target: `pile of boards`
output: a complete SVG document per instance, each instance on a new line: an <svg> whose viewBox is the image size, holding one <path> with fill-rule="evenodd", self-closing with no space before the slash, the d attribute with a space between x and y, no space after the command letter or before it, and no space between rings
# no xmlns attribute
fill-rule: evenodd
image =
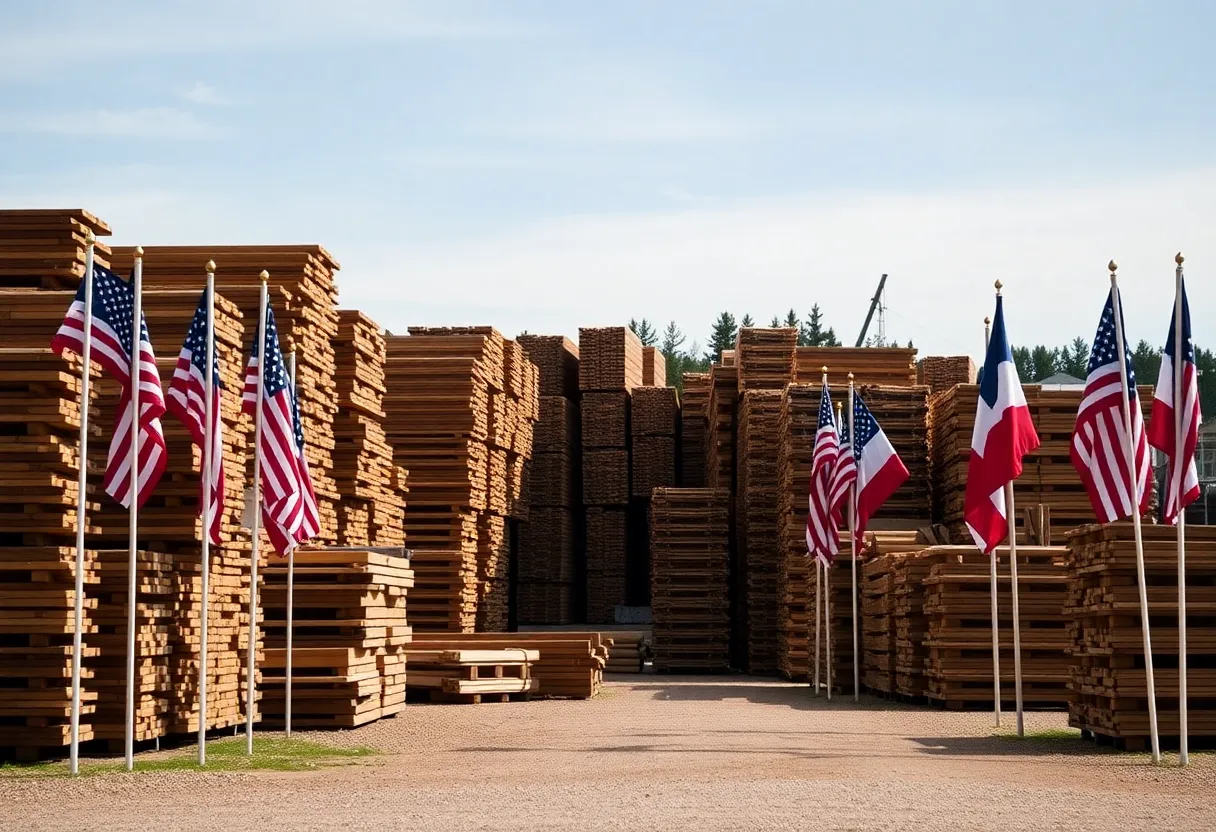
<svg viewBox="0 0 1216 832"><path fill-rule="evenodd" d="M413 635L407 621L407 595L415 580L408 561L400 550L375 550L368 548L298 548L294 553L292 644L292 727L325 728L353 727L398 713L406 702L406 651ZM262 604L266 645L262 687L264 724L280 727L285 722L288 565L277 559L266 568Z"/></svg>
<svg viewBox="0 0 1216 832"><path fill-rule="evenodd" d="M928 387L922 386L864 385L856 390L861 397L896 450L909 473L908 480L883 504L879 517L920 522L931 515L931 488L929 462Z"/></svg>
<svg viewBox="0 0 1216 832"><path fill-rule="evenodd" d="M709 373L683 373L682 380L681 424L680 429L681 485L688 487L705 487L707 482L707 449L709 425L709 406L711 377Z"/></svg>
<svg viewBox="0 0 1216 832"><path fill-rule="evenodd" d="M91 232L96 237L110 236L112 231L109 225L94 215L81 209L34 209L30 210L0 210L0 289L76 289L85 271L86 233ZM95 262L108 268L110 251L108 246L98 240L95 251Z"/></svg>
<svg viewBox="0 0 1216 832"><path fill-rule="evenodd" d="M525 357L522 347L489 327L428 328L412 327L408 336L387 336L386 398L386 436L393 447L395 463L409 470L409 507L405 519L406 536L417 553L417 594L411 617L418 630L458 632L507 628L510 539L509 523L527 516L527 469L533 453L533 427L539 415L539 380L536 366Z"/></svg>
<svg viewBox="0 0 1216 832"><path fill-rule="evenodd" d="M659 671L687 671L710 672L726 670L729 665L730 632L728 575L729 511L730 492L724 489L659 488L654 491L651 509L651 590L655 669Z"/></svg>
<svg viewBox="0 0 1216 832"><path fill-rule="evenodd" d="M605 672L614 673L641 673L651 650L651 633L646 631L613 631L602 634L610 647Z"/></svg>
<svg viewBox="0 0 1216 832"><path fill-rule="evenodd" d="M977 367L971 356L930 356L922 359L917 363L917 383L929 387L930 395L950 388L957 384L971 384L977 381Z"/></svg>
<svg viewBox="0 0 1216 832"><path fill-rule="evenodd" d="M600 690L611 644L611 635L594 632L540 631L534 632L441 634L437 633L417 633L409 651L512 650L536 651L537 657L530 661L529 676L536 683L530 692L543 697L585 699L594 697Z"/></svg>
<svg viewBox="0 0 1216 832"><path fill-rule="evenodd" d="M792 589L801 597L789 579L801 565L796 563L787 568L779 536L779 517L784 494L780 493L779 465L782 392L774 389L749 389L744 391L738 408L736 512L737 565L743 579L746 620L747 669L752 673L771 674L781 670L790 678L805 678L805 603L802 604L803 634L801 649L802 665L798 667L796 638L789 633L790 605L787 601ZM792 582L804 588L805 579Z"/></svg>
<svg viewBox="0 0 1216 832"><path fill-rule="evenodd" d="M411 669L408 684L409 690L425 694L429 701L476 704L493 701L506 702L516 698L528 698L537 687L537 681L533 676L533 666L539 661L540 651L524 648L478 649L457 649L453 648L429 649L415 647L407 650Z"/></svg>
<svg viewBox="0 0 1216 832"><path fill-rule="evenodd" d="M791 380L803 383L812 383L820 381L823 366L827 366L831 377L843 381L852 372L856 386L881 385L912 386L917 384L916 352L915 348L879 347L798 347L796 351L796 366L795 377Z"/></svg>
<svg viewBox="0 0 1216 832"><path fill-rule="evenodd" d="M1067 610L1072 646L1069 723L1089 735L1131 750L1143 750L1149 741L1150 731L1133 528L1127 521L1106 526L1088 525L1069 533ZM1188 525L1186 531L1188 733L1192 740L1216 738L1216 628L1213 624L1213 587L1216 583L1216 527ZM1171 526L1143 525L1144 549L1159 730L1163 745L1176 745L1179 734L1179 652L1176 532Z"/></svg>

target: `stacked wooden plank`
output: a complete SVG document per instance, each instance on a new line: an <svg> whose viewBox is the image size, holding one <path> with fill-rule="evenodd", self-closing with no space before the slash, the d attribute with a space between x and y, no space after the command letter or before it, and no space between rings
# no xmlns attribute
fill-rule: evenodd
<svg viewBox="0 0 1216 832"><path fill-rule="evenodd" d="M409 648L407 654L411 670L407 685L408 691L425 694L430 701L477 704L486 701L508 702L512 699L528 697L537 687L537 680L532 676L533 667L539 659L540 651L522 648L482 649L437 649Z"/></svg>
<svg viewBox="0 0 1216 832"><path fill-rule="evenodd" d="M615 673L641 673L650 648L650 633L643 631L613 631L603 634L609 648L609 654L604 672Z"/></svg>
<svg viewBox="0 0 1216 832"><path fill-rule="evenodd" d="M664 387L666 383L666 356L655 347L647 346L643 348L643 378L642 382L644 386Z"/></svg>
<svg viewBox="0 0 1216 832"><path fill-rule="evenodd" d="M782 389L794 380L798 331L793 328L749 328L740 328L737 336L735 352L738 366L738 388L740 393L750 389Z"/></svg>
<svg viewBox="0 0 1216 832"><path fill-rule="evenodd" d="M708 413L707 451L706 456L707 469L706 482L710 488L733 488L735 459L735 422L737 417L738 385L737 367L718 364L711 368L711 380Z"/></svg>
<svg viewBox="0 0 1216 832"><path fill-rule="evenodd" d="M299 549L295 553L293 621L292 727L352 727L400 712L405 702L406 650L413 634L407 622L407 594L414 583L414 574L405 558L365 548ZM278 559L265 569L266 583L262 597L267 648L262 680L264 722L274 727L284 723L286 679L287 564Z"/></svg>
<svg viewBox="0 0 1216 832"><path fill-rule="evenodd" d="M498 650L536 650L539 654L530 671L538 684L534 693L541 696L585 699L594 697L599 691L603 680L603 672L610 650L605 636L596 632L521 632L490 634L416 634L410 650L456 650L475 649Z"/></svg>
<svg viewBox="0 0 1216 832"><path fill-rule="evenodd" d="M316 543L331 543L336 541L338 510L342 497L333 476L335 440L332 426L339 407L335 381L336 368L334 343L339 331L335 274L340 265L323 247L315 245L284 246L145 246L143 281L144 289L185 289L197 296L204 280L203 265L208 260L216 261L215 289L242 312L245 329L242 354L247 351L256 331L260 292L259 272L269 270L270 300L285 357L295 351L302 423L311 478L318 499L321 527ZM134 259L132 247L114 247L114 268L122 274L130 270ZM174 339L170 348L149 318L149 327L162 353L174 356L182 339Z"/></svg>
<svg viewBox="0 0 1216 832"><path fill-rule="evenodd" d="M870 385L861 387L858 392L891 442L909 472L909 478L883 505L875 517L892 519L924 521L931 516L931 496L928 433L928 386L910 386Z"/></svg>
<svg viewBox="0 0 1216 832"><path fill-rule="evenodd" d="M920 701L926 696L927 684L925 673L928 652L924 642L928 631L928 620L924 609L926 588L924 582L939 557L927 556L920 551L912 551L892 557L891 563L890 590L892 594L891 615L895 638L895 692L902 697Z"/></svg>
<svg viewBox="0 0 1216 832"><path fill-rule="evenodd" d="M702 487L706 486L709 419L710 373L684 373L682 377L681 438L681 485L685 487Z"/></svg>
<svg viewBox="0 0 1216 832"><path fill-rule="evenodd" d="M953 709L991 705L993 695L990 569L987 559L972 546L939 546L926 549L920 557L934 562L925 581L924 611L928 627L925 639L927 694L931 702ZM1018 547L1022 676L1026 707L1060 707L1067 701L1068 659L1068 633L1063 611L1067 585L1063 547ZM1001 660L1002 695L1014 701L1014 658L1012 648L1012 606L1008 573L1008 548L1000 547L996 552L1004 565L998 587L998 613Z"/></svg>
<svg viewBox="0 0 1216 832"><path fill-rule="evenodd" d="M637 336L627 327L608 327L604 328L579 328L579 388L584 391L630 391L635 387L643 385L643 347Z"/></svg>
<svg viewBox="0 0 1216 832"><path fill-rule="evenodd" d="M737 575L743 579L737 586L746 605L747 637L747 668L751 673L769 674L781 671L789 678L804 678L806 673L805 578L799 579L795 573L805 574L803 564L791 563L787 571L781 544L780 526L781 504L779 461L781 450L781 390L749 389L743 393L739 411L738 438L739 448L736 522L738 559ZM801 633L795 619L801 617Z"/></svg>
<svg viewBox="0 0 1216 832"><path fill-rule="evenodd" d="M45 349L0 349L0 758L15 756L27 760L68 744L74 621L80 413L80 362L65 360ZM88 550L84 562L83 661L92 661L98 651L90 642L98 629L93 621L98 577L95 552ZM98 693L92 686L92 670L83 669L80 739L91 740ZM97 425L98 410L90 408L91 424ZM92 495L86 509L92 513L97 505Z"/></svg>
<svg viewBox="0 0 1216 832"><path fill-rule="evenodd" d="M917 384L916 350L912 348L834 347L797 347L795 381L810 383L820 380L822 366L828 366L833 377L841 377L850 372L854 374L854 381L859 386L875 384L882 385L910 386Z"/></svg>
<svg viewBox="0 0 1216 832"><path fill-rule="evenodd" d="M1144 750L1149 742L1150 732L1133 528L1129 521L1105 526L1089 525L1070 532L1068 542L1068 586L1066 614L1070 621L1071 660L1069 722L1086 733L1129 750ZM1216 736L1216 527L1188 525L1186 531L1188 733L1193 747ZM1171 526L1143 525L1144 550L1159 731L1164 746L1176 745L1179 734L1179 660L1176 532Z"/></svg>
<svg viewBox="0 0 1216 832"><path fill-rule="evenodd" d="M652 586L651 590L655 669L661 671L723 671L729 667L729 492L724 489L660 489L654 491L651 510Z"/></svg>
<svg viewBox="0 0 1216 832"><path fill-rule="evenodd" d="M928 386L931 394L948 389L957 384L971 384L977 381L977 367L971 356L930 356L920 360L917 365L917 383Z"/></svg>
<svg viewBox="0 0 1216 832"><path fill-rule="evenodd" d="M340 408L334 419L334 479L343 498L338 510L337 542L344 546L400 546L404 544L405 472L394 465L393 451L384 429L386 414L384 410L386 346L380 327L363 313L352 310L339 310L339 334L334 343L336 367L335 380Z"/></svg>
<svg viewBox="0 0 1216 832"><path fill-rule="evenodd" d="M893 619L894 597L892 579L892 561L896 555L882 555L861 565L860 612L862 623L862 685L869 692L884 695L895 693L896 659L896 634Z"/></svg>
<svg viewBox="0 0 1216 832"><path fill-rule="evenodd" d="M39 209L33 210L0 210L0 289L76 289L85 272L85 235L89 230L97 237L110 236L111 228L101 219L82 209ZM109 268L110 248L99 240L94 251L95 263Z"/></svg>
<svg viewBox="0 0 1216 832"><path fill-rule="evenodd" d="M644 386L634 389L632 396L632 496L648 500L655 488L676 486L676 435L680 411L676 388Z"/></svg>
<svg viewBox="0 0 1216 832"><path fill-rule="evenodd" d="M579 386L579 369L580 359L579 346L565 336L550 336L521 334L517 339L530 359L536 366L540 375L539 395L543 397L562 397L577 401Z"/></svg>

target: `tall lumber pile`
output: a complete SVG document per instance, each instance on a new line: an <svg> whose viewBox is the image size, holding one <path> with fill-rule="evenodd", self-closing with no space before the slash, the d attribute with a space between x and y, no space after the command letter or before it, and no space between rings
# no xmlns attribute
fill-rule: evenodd
<svg viewBox="0 0 1216 832"><path fill-rule="evenodd" d="M716 364L711 367L709 404L708 408L707 467L706 483L710 488L734 488L735 460L735 433L738 399L738 367L731 365Z"/></svg>
<svg viewBox="0 0 1216 832"><path fill-rule="evenodd" d="M632 390L642 386L643 348L636 335L626 327L580 328L579 335L582 446L583 450L583 502L586 507L586 610L588 623L610 623L615 621L615 607L627 601L631 568L629 562L630 444L630 407Z"/></svg>
<svg viewBox="0 0 1216 832"><path fill-rule="evenodd" d="M269 295L285 357L295 350L301 415L310 474L317 498L321 529L315 543L331 543L336 540L338 507L342 500L333 474L335 441L333 425L339 406L335 381L336 366L334 343L339 331L335 274L340 264L319 245L293 245L285 246L145 246L143 281L144 289L187 289L197 295L204 281L202 266L208 260L216 261L215 290L241 311L246 331L241 354L246 354L256 331L260 292L259 272L269 270ZM114 270L128 274L134 261L132 247L114 247ZM166 343L149 319L149 327L158 346ZM159 346L162 352L170 348L174 356L182 341L174 340L171 347Z"/></svg>
<svg viewBox="0 0 1216 832"><path fill-rule="evenodd" d="M539 419L535 428L529 519L520 529L517 595L520 624L568 624L574 620L575 590L582 578L581 538L581 439L578 389L579 347L563 336L521 335L518 340L530 360L536 365L539 375Z"/></svg>
<svg viewBox="0 0 1216 832"><path fill-rule="evenodd" d="M0 759L11 756L28 760L69 743L75 588L80 414L80 364L52 354L48 349L0 349ZM95 589L99 578L94 551L85 552L82 662L98 655L92 640L98 628L92 619L98 605ZM81 741L91 740L98 696L89 667L82 668ZM90 425L96 426L101 413L90 407ZM98 506L92 493L86 508L91 513ZM92 427L90 441L96 441L101 429Z"/></svg>
<svg viewBox="0 0 1216 832"><path fill-rule="evenodd" d="M643 346L643 370L642 381L643 386L666 387L666 356L654 346Z"/></svg>
<svg viewBox="0 0 1216 832"><path fill-rule="evenodd" d="M779 390L794 381L798 332L796 328L754 328L748 327L739 329L736 340L735 356L738 367L738 388L741 395L745 390L757 389Z"/></svg>
<svg viewBox="0 0 1216 832"><path fill-rule="evenodd" d="M633 497L649 500L654 488L676 486L676 436L680 411L678 393L675 388L643 386L635 389L632 395L632 420L631 424L633 455L631 485Z"/></svg>
<svg viewBox="0 0 1216 832"><path fill-rule="evenodd" d="M915 348L837 347L797 347L795 380L804 383L817 382L821 377L821 368L828 365L833 377L840 377L852 372L857 386L876 385L911 386L917 384L916 352Z"/></svg>
<svg viewBox="0 0 1216 832"><path fill-rule="evenodd" d="M407 623L407 595L415 578L406 558L364 549L300 549L295 552L292 672L292 726L350 728L399 712L405 706L406 650L413 634ZM279 559L266 569L266 583L262 599L267 646L262 687L264 722L273 727L285 722L287 565Z"/></svg>
<svg viewBox="0 0 1216 832"><path fill-rule="evenodd" d="M685 487L705 487L707 482L710 381L710 373L684 373L682 377L682 397L680 438L681 478L680 484Z"/></svg>
<svg viewBox="0 0 1216 832"><path fill-rule="evenodd" d="M334 478L343 498L339 507L337 539L341 546L400 546L404 544L404 524L407 472L394 464L393 450L384 429L386 414L384 410L386 346L380 326L357 310L339 310L339 334L334 343L336 364L335 381L340 408L334 420Z"/></svg>
<svg viewBox="0 0 1216 832"><path fill-rule="evenodd" d="M539 656L532 668L532 674L538 682L536 693L544 697L589 699L597 695L602 685L604 668L608 659L610 638L595 632L554 631L550 632L520 632L489 634L417 634L409 650L525 649L539 651Z"/></svg>
<svg viewBox="0 0 1216 832"><path fill-rule="evenodd" d="M909 473L909 477L883 505L877 517L919 521L923 524L931 515L931 493L929 455L928 388L923 386L866 385L857 390L896 450Z"/></svg>
<svg viewBox="0 0 1216 832"><path fill-rule="evenodd" d="M860 605L862 650L862 686L872 693L888 695L895 691L896 660L896 634L892 615L894 604L892 577L892 560L899 556L886 554L867 561L861 566L860 583L861 600Z"/></svg>
<svg viewBox="0 0 1216 832"><path fill-rule="evenodd" d="M925 672L928 655L925 640L928 630L928 620L924 609L926 588L924 582L934 564L934 558L922 556L919 552L909 552L893 558L890 563L891 575L891 615L895 641L895 692L902 696L920 700L927 694L927 681Z"/></svg>
<svg viewBox="0 0 1216 832"><path fill-rule="evenodd" d="M974 361L970 356L930 356L920 360L917 364L917 383L928 386L931 394L948 389L957 384L971 384L976 382L978 370Z"/></svg>
<svg viewBox="0 0 1216 832"><path fill-rule="evenodd" d="M805 617L805 591L800 592L784 580L785 565L779 532L780 503L779 474L781 390L749 389L743 393L739 411L736 527L737 537L737 587L746 605L748 672L766 674L787 670L790 678L805 676L805 635L801 640L801 667L797 635L791 632L785 641L786 655L781 655L783 623L793 626L791 615L800 604L797 596L801 595L801 614Z"/></svg>
<svg viewBox="0 0 1216 832"><path fill-rule="evenodd" d="M84 209L36 209L31 210L0 210L0 289L76 289L85 272L85 233L91 230L96 237L111 236L111 226ZM110 248L98 240L94 254L95 262L109 268Z"/></svg>
<svg viewBox="0 0 1216 832"><path fill-rule="evenodd" d="M1090 525L1073 530L1068 537L1068 589L1065 613L1068 618L1071 648L1069 725L1131 751L1146 749L1149 739L1146 665L1144 660L1133 528L1129 521L1104 526ZM1186 534L1188 735L1193 742L1210 742L1216 732L1216 527L1188 524ZM1176 745L1180 733L1177 564L1175 528L1146 524L1142 526L1159 730L1163 745Z"/></svg>
<svg viewBox="0 0 1216 832"><path fill-rule="evenodd" d="M652 610L655 669L661 671L723 671L728 669L730 638L728 570L729 530L729 492L724 489L659 488L653 494L651 517L652 575Z"/></svg>
<svg viewBox="0 0 1216 832"><path fill-rule="evenodd" d="M406 535L412 546L429 553L458 553L459 557L429 554L416 561L417 600L411 614L418 629L457 631L506 629L508 609L510 548L508 516L518 517L526 505L523 492L533 445L533 429L539 410L538 375L521 350L491 327L428 328L411 326L409 336L387 336L386 398L386 433L396 462L409 470L409 505L405 521Z"/></svg>

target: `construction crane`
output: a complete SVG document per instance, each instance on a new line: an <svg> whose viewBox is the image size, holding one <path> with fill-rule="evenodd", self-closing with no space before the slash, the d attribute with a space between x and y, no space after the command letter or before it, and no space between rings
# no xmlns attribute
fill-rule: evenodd
<svg viewBox="0 0 1216 832"><path fill-rule="evenodd" d="M888 275L882 274L875 294L872 300L864 323L855 345L857 347L863 346L867 332L875 312L880 308L882 298L885 285ZM885 332L880 333L885 336Z"/></svg>

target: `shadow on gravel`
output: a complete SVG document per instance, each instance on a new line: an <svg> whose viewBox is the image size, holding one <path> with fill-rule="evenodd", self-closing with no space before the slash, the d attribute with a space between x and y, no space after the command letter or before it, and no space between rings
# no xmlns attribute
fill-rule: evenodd
<svg viewBox="0 0 1216 832"><path fill-rule="evenodd" d="M1073 756L1090 756L1119 754L1113 750L1083 739L1077 731L1032 732L1021 738L1012 733L978 737L954 737L908 738L920 746L923 754L944 756L991 756L1042 757L1066 755Z"/></svg>

